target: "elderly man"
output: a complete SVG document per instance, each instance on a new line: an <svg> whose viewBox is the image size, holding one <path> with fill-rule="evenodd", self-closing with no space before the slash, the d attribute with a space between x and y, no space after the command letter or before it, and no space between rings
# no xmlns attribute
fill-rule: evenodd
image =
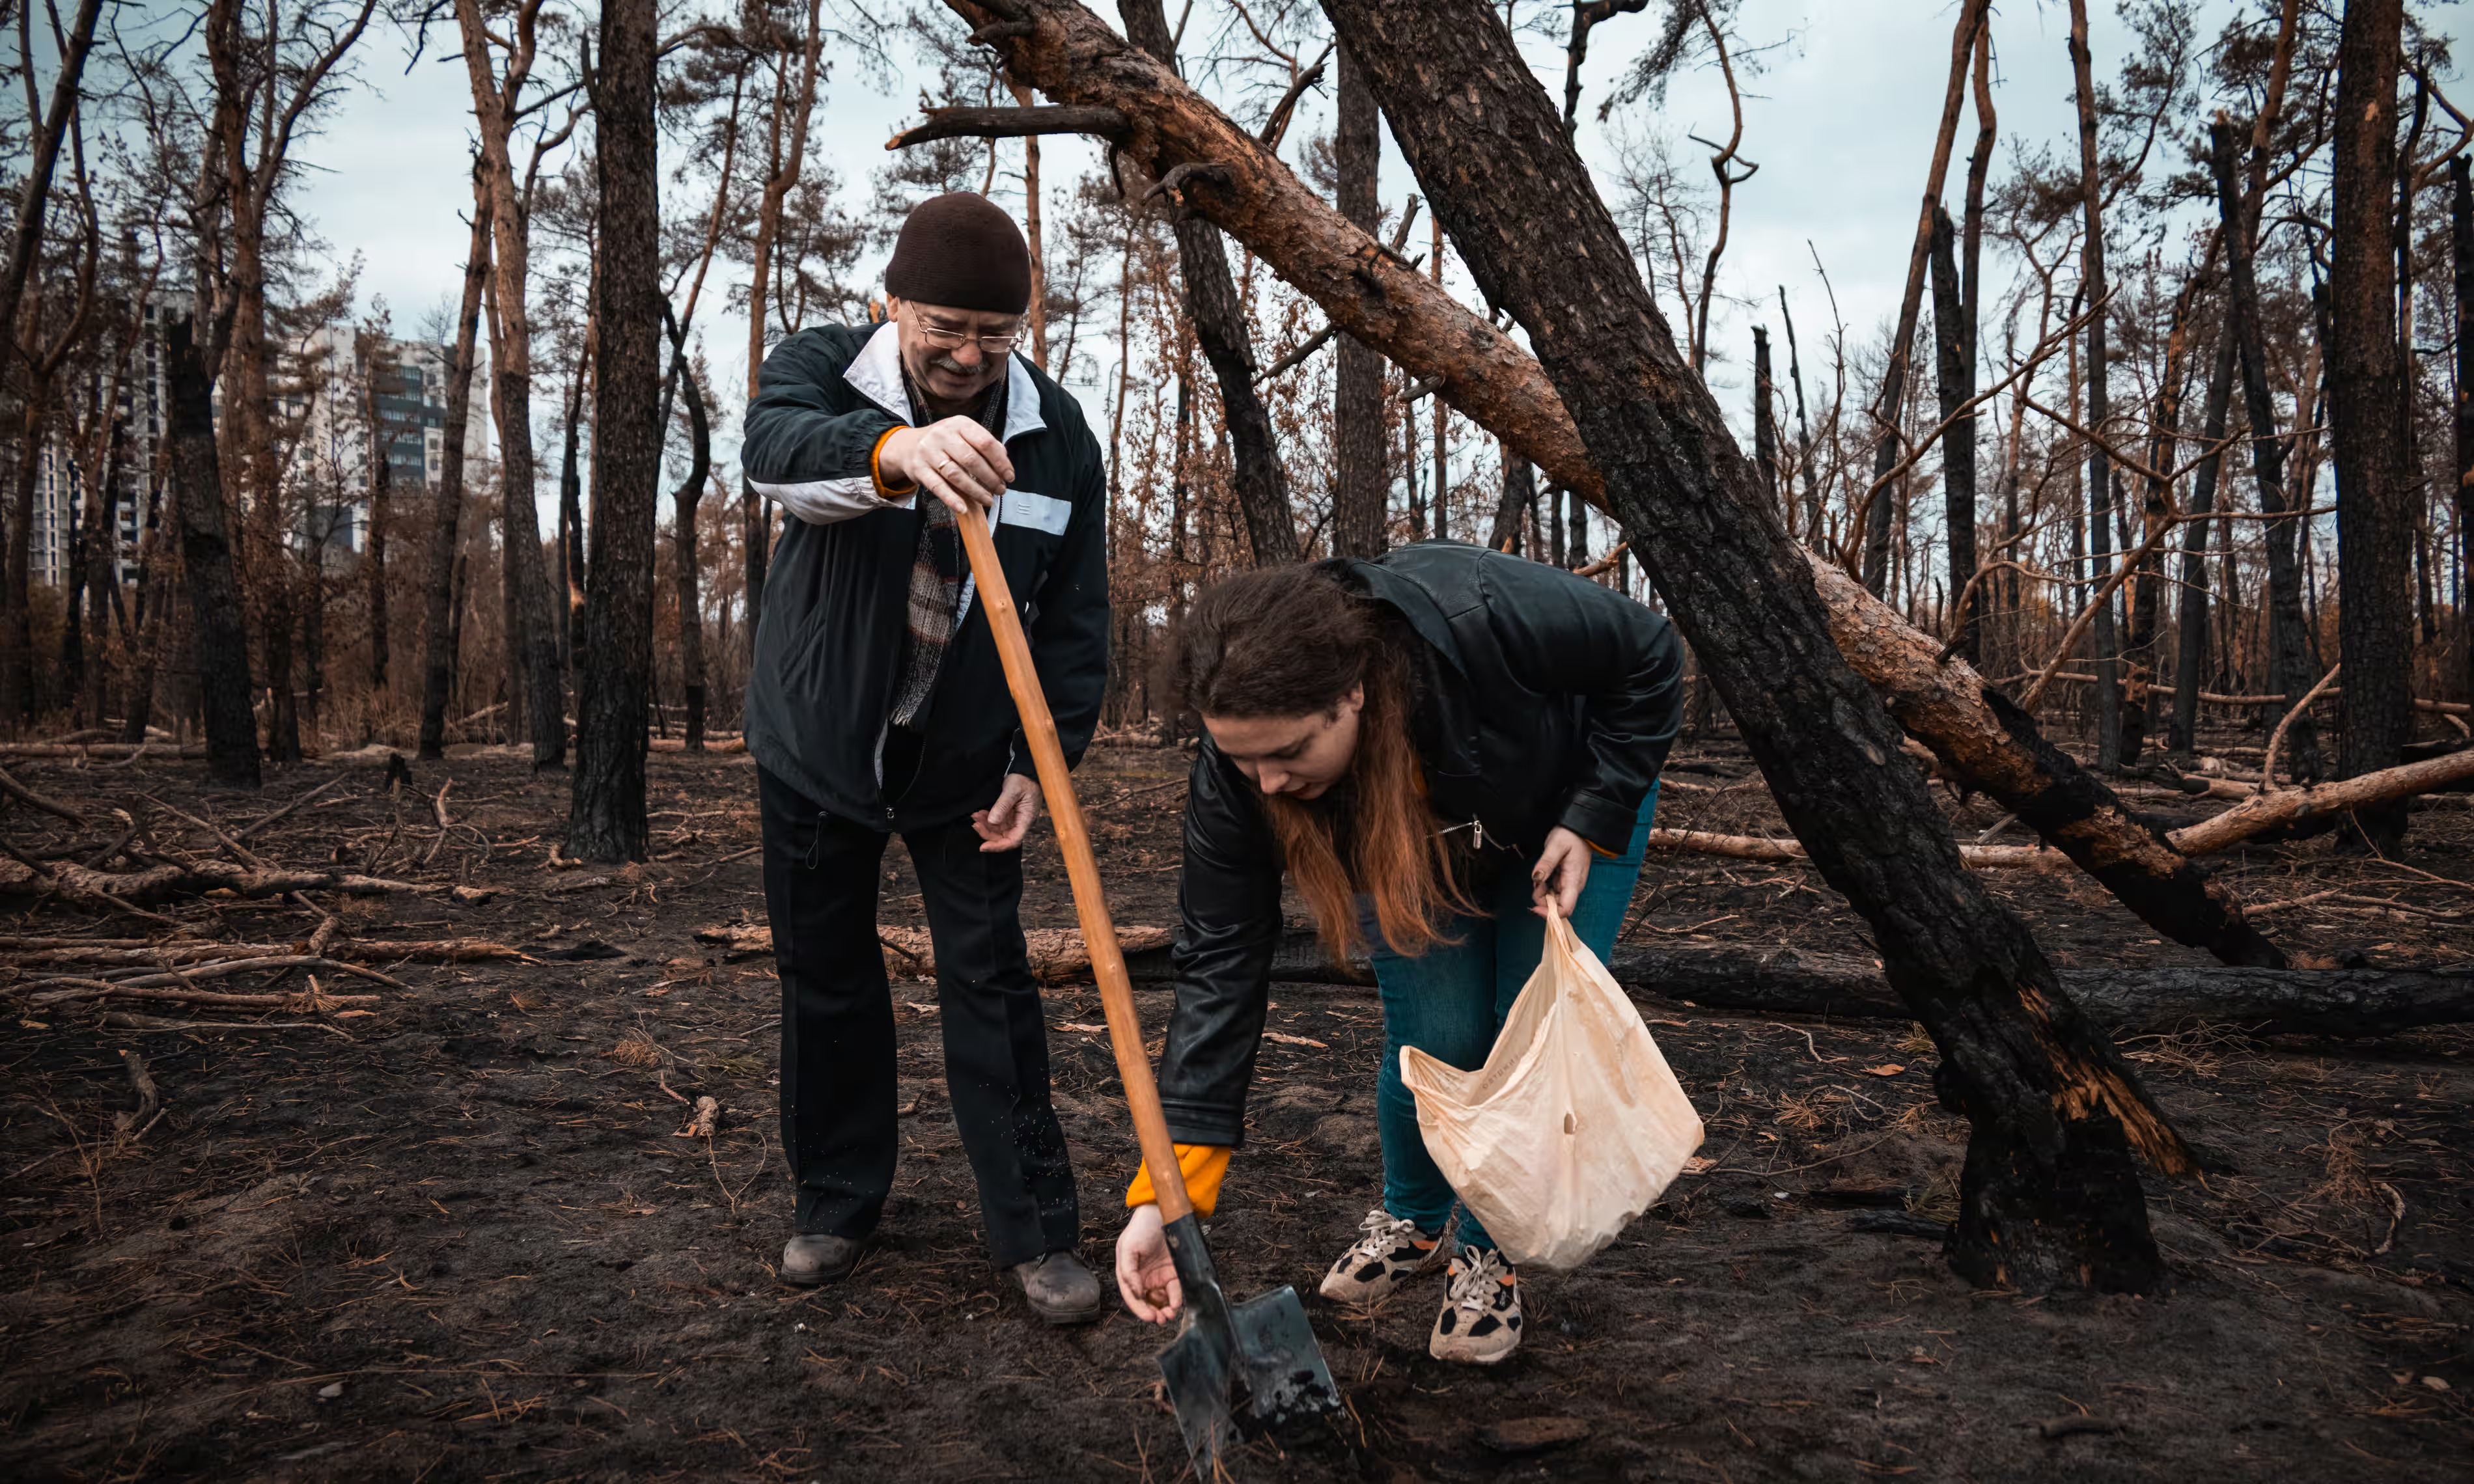
<svg viewBox="0 0 2474 1484"><path fill-rule="evenodd" d="M1029 252L1012 220L981 196L958 192L922 203L907 219L885 276L890 320L877 328L813 327L788 336L767 357L746 419L742 461L752 487L792 516L773 560L746 704L746 738L760 769L764 886L782 991L782 1133L796 1189L795 1224L778 1273L789 1284L817 1285L848 1274L884 1210L898 1150L894 1022L876 914L887 835L900 832L920 883L934 951L951 1112L976 1180L989 1252L1049 1324L1081 1323L1100 1313L1100 1283L1076 1254L1079 1212L1065 1143L1052 1102L1043 1016L1019 921L1021 842L1039 809L1034 769L966 562L955 517L968 507L987 516L1069 758L1086 747L1102 702L1108 629L1104 484L1100 450L1074 398L1013 351L1032 289Z"/></svg>

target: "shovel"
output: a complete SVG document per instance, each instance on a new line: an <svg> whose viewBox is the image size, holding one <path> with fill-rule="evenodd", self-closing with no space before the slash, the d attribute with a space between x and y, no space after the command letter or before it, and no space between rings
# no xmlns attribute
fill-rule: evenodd
<svg viewBox="0 0 2474 1484"><path fill-rule="evenodd" d="M1150 1170L1183 1300L1185 1326L1157 1358L1199 1479L1222 1478L1222 1459L1238 1442L1241 1417L1249 1432L1269 1431L1340 1408L1338 1392L1294 1288L1287 1286L1234 1305L1225 1296L1185 1188L1139 1028L1130 985L1108 911L1087 829L1014 603L982 514L973 507L958 516L958 529L1033 758L1067 871L1145 1166Z"/></svg>

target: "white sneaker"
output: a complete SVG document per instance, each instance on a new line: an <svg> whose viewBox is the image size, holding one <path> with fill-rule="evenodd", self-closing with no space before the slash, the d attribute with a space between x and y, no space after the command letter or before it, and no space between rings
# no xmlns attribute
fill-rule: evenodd
<svg viewBox="0 0 2474 1484"><path fill-rule="evenodd" d="M1497 1363L1516 1349L1520 1339L1522 1312L1516 1268L1494 1249L1460 1252L1451 1261L1448 1292L1430 1337L1429 1353L1436 1359L1484 1365Z"/></svg>
<svg viewBox="0 0 2474 1484"><path fill-rule="evenodd" d="M1387 1297L1404 1282L1435 1269L1445 1257L1440 1229L1432 1234L1421 1232L1412 1220L1395 1218L1379 1207L1367 1214L1361 1225L1361 1237L1331 1266L1319 1288L1322 1296L1348 1304L1367 1304Z"/></svg>

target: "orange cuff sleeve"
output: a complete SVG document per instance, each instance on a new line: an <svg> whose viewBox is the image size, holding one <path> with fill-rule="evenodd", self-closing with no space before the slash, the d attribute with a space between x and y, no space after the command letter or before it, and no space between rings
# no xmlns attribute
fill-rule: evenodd
<svg viewBox="0 0 2474 1484"><path fill-rule="evenodd" d="M1206 1219L1212 1216L1231 1155L1230 1147L1178 1143L1175 1149L1188 1196L1199 1215ZM1128 1189L1126 1202L1128 1209L1157 1202L1156 1192L1147 1166L1139 1166Z"/></svg>
<svg viewBox="0 0 2474 1484"><path fill-rule="evenodd" d="M880 464L883 447L894 433L903 430L898 426L887 429L872 447L869 462L869 468L876 494L882 499L896 499L914 493L918 488L915 482L899 489L887 487Z"/></svg>

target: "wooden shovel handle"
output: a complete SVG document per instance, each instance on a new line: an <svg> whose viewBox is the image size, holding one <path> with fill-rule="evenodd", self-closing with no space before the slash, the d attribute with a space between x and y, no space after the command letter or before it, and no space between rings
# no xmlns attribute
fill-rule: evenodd
<svg viewBox="0 0 2474 1484"><path fill-rule="evenodd" d="M1175 1222L1192 1211L1142 1038L1128 977L1104 896L1087 828L1009 586L994 549L984 516L975 506L958 515L958 524L975 581L1031 753L1066 868L1144 1163L1151 1174L1163 1222Z"/></svg>

